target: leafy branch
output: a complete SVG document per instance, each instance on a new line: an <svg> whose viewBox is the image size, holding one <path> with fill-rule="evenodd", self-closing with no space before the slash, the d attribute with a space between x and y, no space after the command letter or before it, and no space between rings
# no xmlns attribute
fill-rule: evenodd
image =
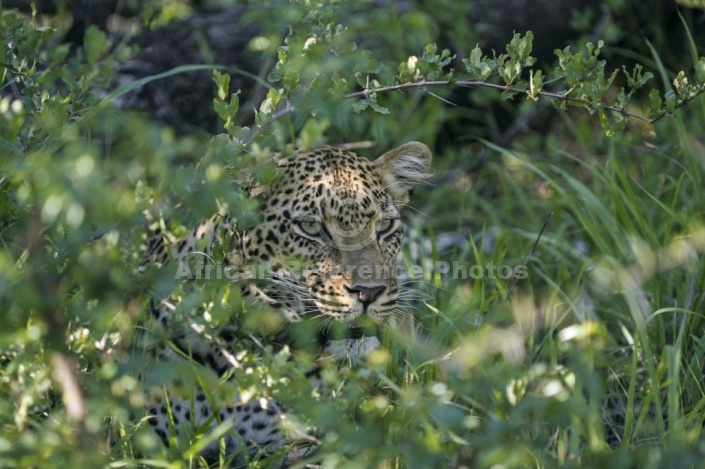
<svg viewBox="0 0 705 469"><path fill-rule="evenodd" d="M398 67L399 72L391 83L382 83L378 80L369 78L376 73L374 68L369 69L362 90L346 94L344 98L361 98L352 107L357 113L371 106L376 112L385 113L389 111L377 102L377 94L413 88L425 90L434 96L427 88L454 86L473 88L481 87L502 90L502 99L511 99L516 95L523 95L535 101L541 97L555 100L555 106L565 110L568 105L585 108L591 113L597 112L602 126L608 136L623 130L626 124L626 118L634 118L650 124L672 114L677 109L687 104L705 91L705 58L701 58L695 66L694 84L690 84L684 72L680 72L673 82L673 89L661 96L658 90L652 89L649 94L650 111L648 117L627 110L628 103L634 94L655 76L650 72L643 72L643 67L637 64L631 72L623 68L627 87L621 87L616 97L610 100L606 99L619 70L606 75L606 61L598 59L604 42L588 43L585 50L574 52L569 48L554 50L559 62L553 73L553 79L544 81L545 76L543 70L532 68L536 61L531 55L533 35L529 30L524 37L516 33L508 46L506 54L485 56L478 46L462 61L469 76L459 78L450 66L453 57L447 49L439 53L435 44L427 45L421 57L412 56ZM545 90L546 86L560 85L565 89ZM358 76L358 84L363 83Z"/></svg>
<svg viewBox="0 0 705 469"><path fill-rule="evenodd" d="M224 122L227 134L241 148L247 147L275 122L297 110L317 115L324 103L334 106L342 99L357 99L351 107L357 114L369 108L380 114L389 114L390 110L378 101L379 94L408 89L420 89L449 105L453 103L429 90L435 87L489 88L500 91L502 99L507 100L519 95L535 101L542 98L551 100L556 107L564 110L569 106L583 108L598 115L603 129L608 136L624 130L628 117L652 124L689 103L705 91L705 57L696 62L693 85L682 71L673 82L673 88L664 93L652 88L648 94L649 112L646 116L629 108L630 100L655 77L638 64L630 71L625 67L607 72L607 62L599 57L604 42L588 43L582 50L574 51L568 48L554 50L559 64L550 72L535 67L536 59L532 57L533 35L529 30L525 35L515 34L502 55L486 56L479 47L475 47L467 58L457 61L448 49L439 51L435 44L428 44L420 56L410 56L392 72L388 66L376 60L370 51L360 50L341 33L345 30L325 10L306 18L315 25L316 35L301 34L300 28L293 28L278 51L276 67L268 76L271 86L266 97L255 112L255 128L241 127L236 124L235 116L240 106L238 93L229 93L229 76L215 71L214 78L218 93L214 103L215 111ZM319 64L334 63L342 56L354 64L351 72ZM613 85L619 74L624 85L616 91ZM463 72L452 68L457 62L464 66Z"/></svg>
<svg viewBox="0 0 705 469"><path fill-rule="evenodd" d="M492 88L519 94L524 94L531 97L531 92L525 89L480 81L462 80L452 80L430 81L420 80L422 81L386 86L377 88L373 88L351 93L345 96L346 99L358 97L363 97L367 99L374 94L383 92L396 91L412 88L425 89L427 87L458 86L471 88L478 87ZM540 91L535 96L579 103L590 104L588 100L569 96L565 93ZM663 117L649 118L612 106L606 105L603 109L621 113L626 116L635 118L649 123L653 123ZM681 103L676 107L680 107L686 103Z"/></svg>
<svg viewBox="0 0 705 469"><path fill-rule="evenodd" d="M239 109L239 96L240 90L230 95L230 100L226 101L229 92L230 78L229 74L223 74L213 69L213 77L217 90L217 95L214 99L214 108L218 116L225 122L224 127L229 136L243 148L247 147L255 141L258 136L269 128L275 122L296 110L284 95L283 91L275 88L270 89L259 110L255 110L256 127L252 129L236 125L235 116ZM277 110L284 96L284 108Z"/></svg>

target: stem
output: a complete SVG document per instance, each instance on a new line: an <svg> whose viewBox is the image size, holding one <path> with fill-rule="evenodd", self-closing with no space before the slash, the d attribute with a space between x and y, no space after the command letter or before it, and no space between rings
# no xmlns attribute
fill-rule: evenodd
<svg viewBox="0 0 705 469"><path fill-rule="evenodd" d="M423 81L393 85L371 89L367 88L361 91L348 94L344 98L363 97L367 99L372 92L378 93L383 92L400 90L410 88L422 88L432 86L445 86L456 85L464 87L485 87L527 95L529 94L529 90L522 89L504 85L489 83L482 81L461 80L455 81L446 80L436 81ZM592 105L592 103L584 99L567 96L563 94L542 91L538 91L538 96L554 99ZM616 107L608 105L604 108L613 111L629 117L635 118L650 124L660 120L663 116L651 119L637 114L632 113ZM685 101L676 107L684 105Z"/></svg>
<svg viewBox="0 0 705 469"><path fill-rule="evenodd" d="M275 122L285 116L293 112L296 109L288 104L285 108L273 114L265 121L256 128L245 141L242 142L242 146L243 148L247 147L263 132L270 126Z"/></svg>

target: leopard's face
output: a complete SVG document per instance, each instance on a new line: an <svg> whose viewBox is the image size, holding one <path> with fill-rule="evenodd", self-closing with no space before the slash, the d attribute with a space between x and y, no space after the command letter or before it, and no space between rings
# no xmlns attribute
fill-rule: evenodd
<svg viewBox="0 0 705 469"><path fill-rule="evenodd" d="M408 200L409 191L429 172L431 153L425 145L413 141L372 161L345 150L327 147L278 163L278 179L268 192L261 211L262 223L244 236L244 253L250 263L259 262L268 266L269 277L259 290L282 309L289 320L296 321L306 317L325 317L347 322L365 315L378 322L383 322L393 314L397 305L396 260L404 232L399 210Z"/></svg>

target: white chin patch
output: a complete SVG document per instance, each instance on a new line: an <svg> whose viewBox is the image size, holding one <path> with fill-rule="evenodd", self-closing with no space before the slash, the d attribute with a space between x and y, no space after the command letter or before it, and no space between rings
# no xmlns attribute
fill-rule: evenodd
<svg viewBox="0 0 705 469"><path fill-rule="evenodd" d="M329 341L325 348L325 354L336 360L340 360L348 358L362 358L381 346L381 345L377 337L373 336L369 337L364 337L357 339L345 339Z"/></svg>

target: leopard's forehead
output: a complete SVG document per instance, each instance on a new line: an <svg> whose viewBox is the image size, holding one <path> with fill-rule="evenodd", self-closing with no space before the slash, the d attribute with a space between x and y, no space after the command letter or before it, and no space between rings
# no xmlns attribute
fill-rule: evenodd
<svg viewBox="0 0 705 469"><path fill-rule="evenodd" d="M278 169L279 177L274 192L290 199L294 208L322 218L338 219L342 222L355 222L350 219L368 220L378 214L394 209L391 199L385 191L383 183L374 163L352 152L334 147L323 147L311 152L299 154L295 159L280 164Z"/></svg>
<svg viewBox="0 0 705 469"><path fill-rule="evenodd" d="M280 172L285 180L303 180L302 178L310 179L315 182L332 177L337 182L341 184L363 184L368 186L373 182L381 183L376 177L371 177L376 174L374 164L369 160L350 151L335 147L322 147L312 151L298 154L296 158L280 164Z"/></svg>

